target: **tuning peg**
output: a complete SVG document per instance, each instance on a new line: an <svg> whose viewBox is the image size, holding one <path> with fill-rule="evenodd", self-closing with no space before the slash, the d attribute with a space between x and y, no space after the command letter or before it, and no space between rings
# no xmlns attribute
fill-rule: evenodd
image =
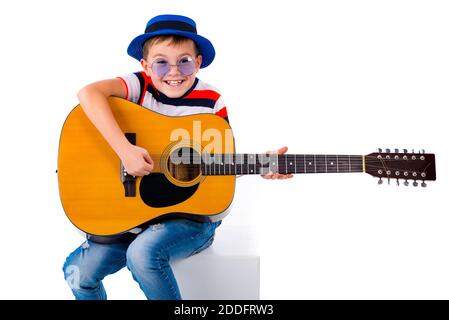
<svg viewBox="0 0 449 320"><path fill-rule="evenodd" d="M398 187L400 185L399 180L398 178L396 183Z"/></svg>
<svg viewBox="0 0 449 320"><path fill-rule="evenodd" d="M415 149L412 149L412 153L415 153L414 150Z"/></svg>
<svg viewBox="0 0 449 320"><path fill-rule="evenodd" d="M386 153L390 153L390 149L386 148Z"/></svg>
<svg viewBox="0 0 449 320"><path fill-rule="evenodd" d="M421 149L421 153L425 154L423 153L425 153L425 150L423 149Z"/></svg>
<svg viewBox="0 0 449 320"><path fill-rule="evenodd" d="M388 185L390 185L390 177L387 178L388 182Z"/></svg>
<svg viewBox="0 0 449 320"><path fill-rule="evenodd" d="M407 149L403 149L403 153L407 153L408 152Z"/></svg>
<svg viewBox="0 0 449 320"><path fill-rule="evenodd" d="M423 181L421 184L422 187L426 187L428 185Z"/></svg>
<svg viewBox="0 0 449 320"><path fill-rule="evenodd" d="M406 179L404 182L404 186L408 186L409 184L409 183Z"/></svg>
<svg viewBox="0 0 449 320"><path fill-rule="evenodd" d="M413 183L414 188L415 187L419 186L418 185L418 184L415 180Z"/></svg>
<svg viewBox="0 0 449 320"><path fill-rule="evenodd" d="M380 148L378 148L378 153L382 153L382 149Z"/></svg>
<svg viewBox="0 0 449 320"><path fill-rule="evenodd" d="M395 148L395 153L399 153L399 149L397 148Z"/></svg>
<svg viewBox="0 0 449 320"><path fill-rule="evenodd" d="M378 183L379 185L383 184L383 182L382 178L379 178Z"/></svg>

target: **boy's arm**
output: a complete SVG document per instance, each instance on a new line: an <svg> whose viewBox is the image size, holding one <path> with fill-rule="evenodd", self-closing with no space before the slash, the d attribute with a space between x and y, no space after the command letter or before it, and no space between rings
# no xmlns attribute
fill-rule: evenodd
<svg viewBox="0 0 449 320"><path fill-rule="evenodd" d="M124 98L126 97L126 89L122 81L118 79L113 79L105 80L93 83L86 86L79 91L78 96L82 109L90 120L100 132L122 161L126 171L130 174L139 176L149 174L153 167L153 162L148 153L145 149L133 145L127 140L114 117L107 100L108 97L113 96Z"/></svg>

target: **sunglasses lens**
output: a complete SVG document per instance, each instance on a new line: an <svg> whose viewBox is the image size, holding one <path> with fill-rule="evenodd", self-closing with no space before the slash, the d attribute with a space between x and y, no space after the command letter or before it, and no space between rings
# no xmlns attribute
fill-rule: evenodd
<svg viewBox="0 0 449 320"><path fill-rule="evenodd" d="M164 61L155 61L152 65L152 70L157 76L161 77L168 73L169 71L170 66L169 66L168 62Z"/></svg>
<svg viewBox="0 0 449 320"><path fill-rule="evenodd" d="M195 69L195 67L194 62L190 59L183 59L178 63L180 73L184 76L188 76L193 74Z"/></svg>

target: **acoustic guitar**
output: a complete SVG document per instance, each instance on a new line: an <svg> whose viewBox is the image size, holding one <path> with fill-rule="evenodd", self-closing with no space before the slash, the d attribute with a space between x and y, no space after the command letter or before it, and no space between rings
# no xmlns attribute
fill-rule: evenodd
<svg viewBox="0 0 449 320"><path fill-rule="evenodd" d="M381 178L403 180L405 185L409 184L427 186L425 181L436 180L435 154L385 150L365 155L265 154L235 154L234 138L228 122L221 117L211 114L200 114L187 116L171 117L159 114L123 99L111 97L109 103L116 120L130 142L147 149L154 162L154 169L150 174L142 177L133 177L126 172L117 155L87 117L79 104L70 112L63 126L60 138L58 158L58 178L60 198L66 215L77 228L91 235L106 236L121 234L140 225L170 216L179 216L201 220L217 221L224 218L234 197L236 175L259 175L274 172L285 174L336 173L368 173L383 182Z"/></svg>

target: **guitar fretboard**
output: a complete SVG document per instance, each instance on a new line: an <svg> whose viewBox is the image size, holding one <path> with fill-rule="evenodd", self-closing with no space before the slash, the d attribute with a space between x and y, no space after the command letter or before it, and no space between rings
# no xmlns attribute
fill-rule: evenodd
<svg viewBox="0 0 449 320"><path fill-rule="evenodd" d="M326 173L340 173L363 172L363 156L359 155L321 155L299 154L284 154L282 155L272 154L203 154L201 165L202 175L229 175L266 174L270 171L274 173L289 174Z"/></svg>

